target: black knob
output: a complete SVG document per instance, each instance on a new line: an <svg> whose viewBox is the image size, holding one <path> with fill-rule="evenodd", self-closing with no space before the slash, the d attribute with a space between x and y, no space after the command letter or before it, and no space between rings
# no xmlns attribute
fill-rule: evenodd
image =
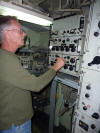
<svg viewBox="0 0 100 133"><path fill-rule="evenodd" d="M70 61L71 63L75 63L75 59L73 58L71 58Z"/></svg>
<svg viewBox="0 0 100 133"><path fill-rule="evenodd" d="M69 51L69 47L67 45L65 49L67 53Z"/></svg>
<svg viewBox="0 0 100 133"><path fill-rule="evenodd" d="M67 59L70 59L70 56L67 56Z"/></svg>
<svg viewBox="0 0 100 133"><path fill-rule="evenodd" d="M94 32L94 36L97 37L99 36L99 32Z"/></svg>
<svg viewBox="0 0 100 133"><path fill-rule="evenodd" d="M60 42L61 42L61 39L57 40Z"/></svg>
<svg viewBox="0 0 100 133"><path fill-rule="evenodd" d="M88 84L86 87L87 90L90 90L91 88L90 84L89 86Z"/></svg>
<svg viewBox="0 0 100 133"><path fill-rule="evenodd" d="M64 51L64 47L62 45L61 47L61 51Z"/></svg>
<svg viewBox="0 0 100 133"><path fill-rule="evenodd" d="M64 68L64 69L68 69L68 67L65 63Z"/></svg>
<svg viewBox="0 0 100 133"><path fill-rule="evenodd" d="M73 71L73 66L70 66L69 69L71 71Z"/></svg>
<svg viewBox="0 0 100 133"><path fill-rule="evenodd" d="M93 123L91 126L92 129L95 129L96 127Z"/></svg>
<svg viewBox="0 0 100 133"><path fill-rule="evenodd" d="M100 117L98 113L96 113L96 112L92 114L92 117L96 119L100 119L98 118Z"/></svg>
<svg viewBox="0 0 100 133"><path fill-rule="evenodd" d="M64 43L65 43L65 40L61 41Z"/></svg>
<svg viewBox="0 0 100 133"><path fill-rule="evenodd" d="M56 47L56 51L59 51L59 47L57 45Z"/></svg>
<svg viewBox="0 0 100 133"><path fill-rule="evenodd" d="M86 98L89 98L90 96L87 92L85 95Z"/></svg>
<svg viewBox="0 0 100 133"><path fill-rule="evenodd" d="M68 42L71 40L68 38L65 40Z"/></svg>
<svg viewBox="0 0 100 133"><path fill-rule="evenodd" d="M100 133L100 130L97 132Z"/></svg>
<svg viewBox="0 0 100 133"><path fill-rule="evenodd" d="M83 110L87 110L87 107L85 106L84 105Z"/></svg>
<svg viewBox="0 0 100 133"><path fill-rule="evenodd" d="M55 46L53 46L52 49L53 52L55 50Z"/></svg>
<svg viewBox="0 0 100 133"><path fill-rule="evenodd" d="M74 51L76 50L74 46L72 49L71 47L71 52L76 52Z"/></svg>
<svg viewBox="0 0 100 133"><path fill-rule="evenodd" d="M100 28L100 20L98 24L99 30Z"/></svg>
<svg viewBox="0 0 100 133"><path fill-rule="evenodd" d="M52 62L51 60L51 66L55 65L54 64L53 60Z"/></svg>
<svg viewBox="0 0 100 133"><path fill-rule="evenodd" d="M73 41L75 42L73 43L78 43L80 41L77 39Z"/></svg>

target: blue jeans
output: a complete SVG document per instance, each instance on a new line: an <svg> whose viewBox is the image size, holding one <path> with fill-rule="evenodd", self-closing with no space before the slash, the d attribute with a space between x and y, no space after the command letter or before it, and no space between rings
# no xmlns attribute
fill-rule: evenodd
<svg viewBox="0 0 100 133"><path fill-rule="evenodd" d="M0 130L0 133L31 133L31 120L29 120L23 124L19 126L17 126L15 127L13 123L12 126L10 129L6 130Z"/></svg>

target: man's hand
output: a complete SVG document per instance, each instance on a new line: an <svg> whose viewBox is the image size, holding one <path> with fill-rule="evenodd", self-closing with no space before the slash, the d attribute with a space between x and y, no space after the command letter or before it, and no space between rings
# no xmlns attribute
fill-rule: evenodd
<svg viewBox="0 0 100 133"><path fill-rule="evenodd" d="M53 67L53 68L56 72L62 67L63 67L66 61L64 58L58 58L57 61Z"/></svg>

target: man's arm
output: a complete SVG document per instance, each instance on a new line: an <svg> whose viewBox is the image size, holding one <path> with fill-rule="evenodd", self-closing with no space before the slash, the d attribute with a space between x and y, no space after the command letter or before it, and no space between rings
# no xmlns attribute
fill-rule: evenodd
<svg viewBox="0 0 100 133"><path fill-rule="evenodd" d="M65 62L63 58L59 58L56 63L53 67L54 68L52 68L42 75L38 77L35 76L30 74L29 72L22 67L18 60L17 61L13 60L12 66L10 62L8 64L6 69L8 70L5 71L5 75L4 80L13 85L14 86L16 86L18 88L27 90L32 91L38 92L39 91L43 88L53 79L56 74L57 71L63 66Z"/></svg>

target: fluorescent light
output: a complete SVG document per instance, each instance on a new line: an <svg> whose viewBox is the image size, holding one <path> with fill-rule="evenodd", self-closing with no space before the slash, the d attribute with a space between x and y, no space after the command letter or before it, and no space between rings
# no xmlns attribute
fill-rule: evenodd
<svg viewBox="0 0 100 133"><path fill-rule="evenodd" d="M15 5L11 3L0 1L0 15L5 15L16 16L19 20L23 20L24 21L33 23L45 26L50 26L50 24L52 24L53 19L49 17L43 15L35 12L33 11L31 11L22 7Z"/></svg>

